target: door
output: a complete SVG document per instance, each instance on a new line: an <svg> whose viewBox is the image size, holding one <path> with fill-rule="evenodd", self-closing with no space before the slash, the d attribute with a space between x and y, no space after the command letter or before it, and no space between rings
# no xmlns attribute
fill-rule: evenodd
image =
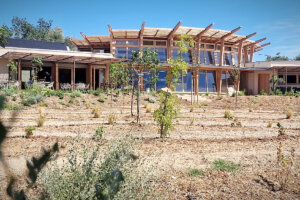
<svg viewBox="0 0 300 200"><path fill-rule="evenodd" d="M258 81L258 92L259 92L263 90L267 93L269 93L270 86L269 82L270 76L269 78L269 74L259 74Z"/></svg>

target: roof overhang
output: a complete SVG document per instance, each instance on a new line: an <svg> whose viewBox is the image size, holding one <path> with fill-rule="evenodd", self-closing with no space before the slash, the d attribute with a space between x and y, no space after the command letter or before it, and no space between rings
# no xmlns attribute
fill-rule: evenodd
<svg viewBox="0 0 300 200"><path fill-rule="evenodd" d="M112 54L108 53L81 52L73 51L48 50L38 49L11 48L1 48L0 51L0 58L13 59L30 60L34 57L38 57L44 61L63 63L72 63L75 61L76 63L91 64L99 65L114 62L119 62L125 60L123 59L114 58Z"/></svg>

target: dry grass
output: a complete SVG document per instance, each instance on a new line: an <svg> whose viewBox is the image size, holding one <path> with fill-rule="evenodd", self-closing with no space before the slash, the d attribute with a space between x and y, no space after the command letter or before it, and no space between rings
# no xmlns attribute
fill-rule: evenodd
<svg viewBox="0 0 300 200"><path fill-rule="evenodd" d="M146 110L146 113L151 113L153 108L152 109L152 105L148 103L147 102L145 106Z"/></svg>
<svg viewBox="0 0 300 200"><path fill-rule="evenodd" d="M45 117L42 115L40 115L37 121L37 125L38 127L42 127L43 126L45 121Z"/></svg>
<svg viewBox="0 0 300 200"><path fill-rule="evenodd" d="M116 119L116 118L115 114L110 114L108 118L108 123L109 125L113 125L115 123Z"/></svg>
<svg viewBox="0 0 300 200"><path fill-rule="evenodd" d="M290 107L286 112L286 117L287 119L291 119L293 115L293 111Z"/></svg>
<svg viewBox="0 0 300 200"><path fill-rule="evenodd" d="M100 110L100 108L98 107L94 107L92 111L93 115L94 113L94 118L100 118L100 113L101 115Z"/></svg>

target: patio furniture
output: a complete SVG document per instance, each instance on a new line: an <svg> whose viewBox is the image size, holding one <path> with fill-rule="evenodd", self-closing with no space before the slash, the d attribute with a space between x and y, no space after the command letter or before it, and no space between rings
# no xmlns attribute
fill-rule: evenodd
<svg viewBox="0 0 300 200"><path fill-rule="evenodd" d="M72 85L68 83L61 83L60 86L61 89L64 90L71 90L72 89Z"/></svg>
<svg viewBox="0 0 300 200"><path fill-rule="evenodd" d="M53 90L54 88L54 82L51 82L47 84L46 88L51 89Z"/></svg>
<svg viewBox="0 0 300 200"><path fill-rule="evenodd" d="M75 84L75 89L78 90L85 90L86 88L86 84L82 83L79 83Z"/></svg>

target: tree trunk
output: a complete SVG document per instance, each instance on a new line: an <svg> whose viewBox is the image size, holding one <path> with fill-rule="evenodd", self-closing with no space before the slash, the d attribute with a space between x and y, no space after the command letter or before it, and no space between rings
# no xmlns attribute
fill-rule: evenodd
<svg viewBox="0 0 300 200"><path fill-rule="evenodd" d="M236 88L236 103L235 108L237 108L237 103L238 93L237 88L238 90L237 86L235 86Z"/></svg>
<svg viewBox="0 0 300 200"><path fill-rule="evenodd" d="M133 116L133 106L134 92L134 80L132 80L132 89L131 102L131 116Z"/></svg>
<svg viewBox="0 0 300 200"><path fill-rule="evenodd" d="M138 76L138 86L137 101L137 122L139 125L140 121L140 108L139 110L140 106L140 76Z"/></svg>

